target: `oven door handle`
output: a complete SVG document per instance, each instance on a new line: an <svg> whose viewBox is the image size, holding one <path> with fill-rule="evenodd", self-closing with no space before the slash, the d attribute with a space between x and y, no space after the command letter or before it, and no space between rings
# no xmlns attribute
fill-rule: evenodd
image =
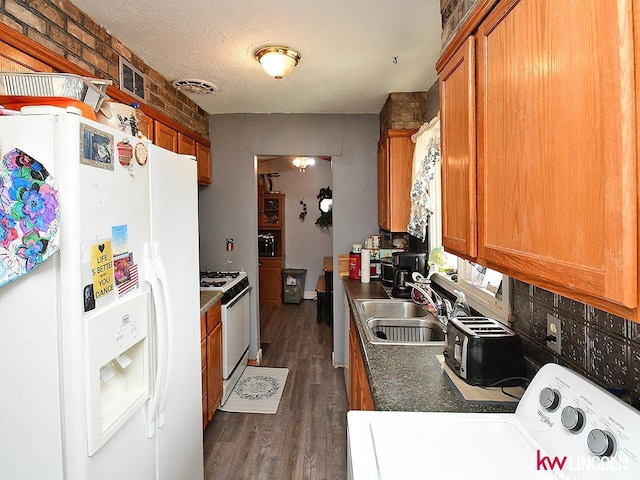
<svg viewBox="0 0 640 480"><path fill-rule="evenodd" d="M229 309L231 308L242 299L245 295L249 293L252 287L250 286L249 286L244 290L230 302L226 305L226 308Z"/></svg>

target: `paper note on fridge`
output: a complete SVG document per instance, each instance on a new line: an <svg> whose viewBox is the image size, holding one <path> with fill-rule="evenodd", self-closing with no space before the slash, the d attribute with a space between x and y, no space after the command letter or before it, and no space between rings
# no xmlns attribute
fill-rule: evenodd
<svg viewBox="0 0 640 480"><path fill-rule="evenodd" d="M94 293L96 300L112 292L114 288L113 263L113 259L111 241L109 240L91 246L91 269L93 281Z"/></svg>

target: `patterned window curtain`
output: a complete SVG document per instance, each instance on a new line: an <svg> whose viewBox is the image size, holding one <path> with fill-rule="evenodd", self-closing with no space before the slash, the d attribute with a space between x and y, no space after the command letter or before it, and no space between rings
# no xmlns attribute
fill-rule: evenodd
<svg viewBox="0 0 640 480"><path fill-rule="evenodd" d="M423 241L426 239L426 231L429 220L434 211L433 205L428 186L429 182L434 179L436 162L440 162L440 123L439 114L435 118L424 124L412 138L416 145L414 150L412 170L411 209L407 232Z"/></svg>

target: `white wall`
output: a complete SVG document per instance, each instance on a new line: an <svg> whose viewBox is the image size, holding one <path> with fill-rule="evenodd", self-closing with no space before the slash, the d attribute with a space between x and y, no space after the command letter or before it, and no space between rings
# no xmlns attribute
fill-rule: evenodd
<svg viewBox="0 0 640 480"><path fill-rule="evenodd" d="M252 293L250 358L255 358L260 343L258 318L259 308L256 285L258 275L257 258L257 183L254 156L259 155L314 155L332 157L333 220L334 286L334 350L336 363L341 364L344 360L344 315L342 303L343 287L337 276L338 266L337 253L348 253L352 243L359 242L378 230L377 221L376 157L379 123L378 115L254 114L226 114L210 116L210 136L212 144L212 185L200 189L200 260L202 269L230 268L235 269L245 268L254 289ZM226 252L225 238L234 238L234 252ZM313 219L310 202L308 221Z"/></svg>

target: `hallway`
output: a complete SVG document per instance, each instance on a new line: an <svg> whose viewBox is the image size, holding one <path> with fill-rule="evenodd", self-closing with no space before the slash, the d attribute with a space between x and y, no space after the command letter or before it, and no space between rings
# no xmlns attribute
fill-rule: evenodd
<svg viewBox="0 0 640 480"><path fill-rule="evenodd" d="M232 413L217 411L204 436L205 478L209 480L252 479L286 480L311 479L344 480L346 476L346 423L347 399L342 369L334 369L331 364L332 342L332 327L316 323L316 301L305 300L299 305L261 306L261 337L263 352L262 367L286 367L290 369L286 385L277 413L273 415Z"/></svg>

